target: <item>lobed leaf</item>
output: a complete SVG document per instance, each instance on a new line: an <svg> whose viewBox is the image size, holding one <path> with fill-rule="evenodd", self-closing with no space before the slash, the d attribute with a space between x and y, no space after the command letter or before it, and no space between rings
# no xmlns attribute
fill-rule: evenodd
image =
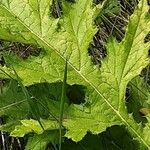
<svg viewBox="0 0 150 150"><path fill-rule="evenodd" d="M130 18L126 32L125 37L122 42L118 43L115 39L111 38L107 45L108 57L103 60L101 68L92 64L87 51L89 44L97 30L94 24L95 14L97 10L93 5L91 0L77 0L76 3L70 3L63 0L63 18L55 19L50 15L49 8L50 0L39 1L27 0L29 1L8 0L10 1L1 0L0 5L0 38L7 40L13 40L35 45L44 49L39 57L30 57L29 59L25 60L12 55L4 56L8 65L2 68L12 76L14 76L12 72L7 66L12 65L15 69L25 85L31 85L35 83L40 83L45 81L50 82L55 82L63 79L63 68L66 58L68 59L68 84L81 84L87 88L86 96L88 97L86 101L90 104L90 111L86 111L89 107L85 106L72 105L65 110L66 117L63 123L67 129L66 136L73 139L75 141L80 141L85 135L89 131L95 134L102 132L112 125L119 125L124 124L132 134L136 138L144 145L150 148L150 142L146 133L148 126L144 128L133 119L132 115L128 114L125 104L125 93L128 82L140 73L142 69L148 65L149 61L147 57L150 46L148 43L144 43L144 38L150 30L146 27L150 25L150 20L147 16L148 8L146 0L141 0L137 8L134 13Z"/></svg>

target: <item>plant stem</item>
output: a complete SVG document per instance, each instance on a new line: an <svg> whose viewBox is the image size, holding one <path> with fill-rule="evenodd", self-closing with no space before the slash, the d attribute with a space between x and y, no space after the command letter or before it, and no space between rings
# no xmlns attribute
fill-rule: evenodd
<svg viewBox="0 0 150 150"><path fill-rule="evenodd" d="M61 150L62 135L62 124L63 118L64 108L65 100L66 92L66 88L67 74L67 59L66 61L64 73L64 76L62 88L62 93L61 98L60 109L59 124L59 150Z"/></svg>

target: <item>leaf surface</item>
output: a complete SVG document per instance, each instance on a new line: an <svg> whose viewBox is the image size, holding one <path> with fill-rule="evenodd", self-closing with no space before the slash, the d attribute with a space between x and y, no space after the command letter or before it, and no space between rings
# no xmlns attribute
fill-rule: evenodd
<svg viewBox="0 0 150 150"><path fill-rule="evenodd" d="M35 135L32 137L30 137L26 146L26 150L42 150L46 149L48 143L49 144L51 142L54 144L58 143L58 132L56 131L47 131L40 135Z"/></svg>
<svg viewBox="0 0 150 150"><path fill-rule="evenodd" d="M9 83L8 80L5 84L5 86L1 89L0 98L0 116L4 116L7 115L8 117L7 119L12 121L17 120L23 119L26 118L29 113L28 108L29 110L29 107L27 103L27 101L24 95L21 90L21 89L18 85L16 81L12 80ZM19 112L21 113L18 113Z"/></svg>
<svg viewBox="0 0 150 150"><path fill-rule="evenodd" d="M43 130L38 121L32 119L28 120L27 119L25 120L21 120L21 125L16 126L14 130L11 132L11 136L18 137L22 137L26 134L31 133L29 132L33 132L37 134L42 134L43 132ZM54 129L53 130L58 128L57 124L55 123L57 122L52 122L48 120L44 120L42 119L41 121L43 125L45 130L51 129L50 130Z"/></svg>
<svg viewBox="0 0 150 150"><path fill-rule="evenodd" d="M31 0L27 1L9 0L10 1L1 0L0 5L0 38L7 40L13 40L35 45L44 49L39 57L32 57L26 60L22 60L22 59L12 55L8 55L5 58L8 66L12 64L25 85L29 85L46 81L51 82L62 80L64 70L63 70L66 58L68 59L68 84L81 84L87 88L86 97L86 102L89 102L90 108L76 105L71 105L66 111L67 116L63 123L67 130L66 136L73 139L75 142L81 140L88 131L97 134L103 131L109 126L123 124L128 128L135 138L148 147L150 147L150 141L144 133L147 129L143 131L143 127L139 124L136 123L132 116L128 114L124 101L126 87L129 81L140 73L143 68L146 67L149 62L148 55L149 44L144 43L144 38L150 30L146 27L150 25L149 17L146 17L148 11L147 0L141 0L133 15L130 17L125 37L122 42L118 43L115 39L110 39L107 45L108 57L103 60L101 68L92 64L87 51L89 44L97 30L94 24L95 15L97 8L93 7L92 0L77 0L76 3L71 3L63 1L63 15L61 19L54 19L50 14L49 8L50 4L50 0L36 1ZM14 76L11 70L6 67L2 68L11 75ZM91 111L85 111L88 109Z"/></svg>

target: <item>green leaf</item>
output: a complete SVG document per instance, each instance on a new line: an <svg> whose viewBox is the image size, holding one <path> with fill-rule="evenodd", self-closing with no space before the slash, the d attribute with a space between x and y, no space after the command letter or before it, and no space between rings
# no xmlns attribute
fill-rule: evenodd
<svg viewBox="0 0 150 150"><path fill-rule="evenodd" d="M129 91L129 95L126 100L126 102L127 108L129 113L133 113L134 119L138 122L145 121L145 117L144 119L143 116L139 113L141 113L141 109L144 108L149 108L148 102L149 92L150 91L149 87L144 81L144 79L138 76L139 77L136 77L132 80L129 82L129 87L128 85Z"/></svg>
<svg viewBox="0 0 150 150"><path fill-rule="evenodd" d="M0 116L5 116L9 117L6 119L10 121L15 121L26 118L28 116L29 112L29 107L27 103L27 100L22 91L20 86L18 86L18 83L14 80L10 80L12 81L8 81L4 84L7 84L3 87L2 88L2 92L0 94L0 102L1 100L0 107Z"/></svg>
<svg viewBox="0 0 150 150"><path fill-rule="evenodd" d="M37 103L38 102L33 100L35 99L31 97L28 91L24 85L23 85L21 80L14 68L13 69L13 70L17 79L18 83L20 86L22 90L22 91L24 94L30 107L30 109L32 113L33 116L37 119L43 130L44 130L44 128L40 120L40 116L41 118L40 113Z"/></svg>
<svg viewBox="0 0 150 150"><path fill-rule="evenodd" d="M129 84L130 90L131 90L128 104L127 104L129 111L133 112L134 117L137 122L141 122L143 124L144 128L141 130L143 130L143 134L142 136L149 142L150 142L149 137L148 139L150 132L149 133L150 125L150 118L149 113L150 105L149 101L150 89L149 85L148 85L145 83L143 78L137 77L136 76ZM141 116L140 112L141 113L143 113L141 114L145 116Z"/></svg>
<svg viewBox="0 0 150 150"><path fill-rule="evenodd" d="M140 148L140 145L134 140L133 140L131 136L123 126L115 126L108 128L106 131L101 133L97 135L92 135L89 133L79 142L77 143L70 140L66 140L62 145L62 150L69 150L71 146L71 149L74 150L85 150L83 149L90 150L107 150L105 149L114 150L121 150L121 149L125 150L129 149L134 150L142 150L142 148ZM147 148L143 147L143 149L143 150Z"/></svg>
<svg viewBox="0 0 150 150"><path fill-rule="evenodd" d="M89 44L97 30L94 24L95 14L96 9L93 5L91 0L77 0L76 3L70 3L63 0L63 15L61 19L55 19L50 15L49 8L50 0L36 1L31 0L27 1L10 0L8 1L2 0L0 4L0 38L7 40L13 40L35 45L44 49L39 57L31 57L26 60L21 59L16 56L10 55L5 56L5 58L8 66L12 64L25 85L30 85L46 81L51 82L62 81L63 79L64 66L66 58L68 58L68 84L79 84L84 86L87 88L86 95L86 101L90 106L90 112L88 107L85 105L72 105L65 111L66 117L63 123L67 129L66 136L73 139L74 141L78 141L82 139L88 131L97 134L104 131L108 127L113 125L124 124L133 136L138 139L141 143L149 148L150 144L149 138L146 134L147 126L143 129L143 126L137 123L132 116L128 114L125 104L125 92L128 82L140 73L142 69L148 65L149 61L147 57L148 54L149 44L144 42L144 38L149 31L150 21L146 16L148 11L147 0L141 0L137 8L134 13L130 18L126 32L125 37L122 42L118 43L115 39L110 39L107 45L108 57L103 60L101 68L92 64L87 51ZM3 69L13 76L14 76L11 70L5 66Z"/></svg>
<svg viewBox="0 0 150 150"><path fill-rule="evenodd" d="M149 143L150 141L149 137L150 133L150 115L149 115L146 117L148 121L145 126L143 130L143 136Z"/></svg>
<svg viewBox="0 0 150 150"><path fill-rule="evenodd" d="M7 61L7 65L12 64L15 68L19 77L21 77L26 84L32 84L36 82L40 82L43 78L49 81L57 81L63 78L64 62L66 55L69 60L69 64L75 69L80 69L84 64L85 56L88 56L86 51L88 47L89 43L92 39L97 30L95 26L93 26L94 22L93 18L96 8L92 8L92 0L76 1L78 2L73 4L64 1L63 7L63 11L64 15L62 19L55 19L49 16L49 8L50 0L45 0L41 2L34 3L33 1L25 2L17 4L19 0L16 0L9 4L2 0L0 12L1 18L0 16L1 25L0 32L5 34L0 34L0 38L10 40L16 40L18 41L36 45L46 50L46 53L42 53L39 58L34 58L23 61L19 58L17 58L10 56ZM22 71L21 66L26 66ZM20 10L14 7L16 4ZM30 78L30 82L28 78L26 81L26 77ZM5 36L8 34L10 36ZM7 18L7 21L4 19Z"/></svg>
<svg viewBox="0 0 150 150"><path fill-rule="evenodd" d="M23 125L20 125L16 126L14 130L11 132L11 136L18 137L22 137L26 134L31 133L29 132L33 132L37 134L42 134L43 132L43 130L38 121L31 119L29 120L21 120L21 124ZM45 120L41 119L41 123L42 123L45 130L51 130L58 129L58 125L55 121Z"/></svg>
<svg viewBox="0 0 150 150"><path fill-rule="evenodd" d="M42 150L46 149L47 145L50 143L57 144L58 142L58 132L56 131L48 131L44 132L44 133L40 135L36 135L36 134L32 137L30 137L27 144L25 149L28 150Z"/></svg>

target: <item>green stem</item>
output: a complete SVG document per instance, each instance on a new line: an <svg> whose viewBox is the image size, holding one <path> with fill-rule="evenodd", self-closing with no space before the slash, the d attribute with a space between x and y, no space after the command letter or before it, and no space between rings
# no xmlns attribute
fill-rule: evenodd
<svg viewBox="0 0 150 150"><path fill-rule="evenodd" d="M60 109L59 124L59 150L61 150L62 136L62 124L63 118L64 108L65 100L66 92L66 88L67 74L67 59L66 61L64 73L64 76L62 88L61 100L60 105Z"/></svg>

